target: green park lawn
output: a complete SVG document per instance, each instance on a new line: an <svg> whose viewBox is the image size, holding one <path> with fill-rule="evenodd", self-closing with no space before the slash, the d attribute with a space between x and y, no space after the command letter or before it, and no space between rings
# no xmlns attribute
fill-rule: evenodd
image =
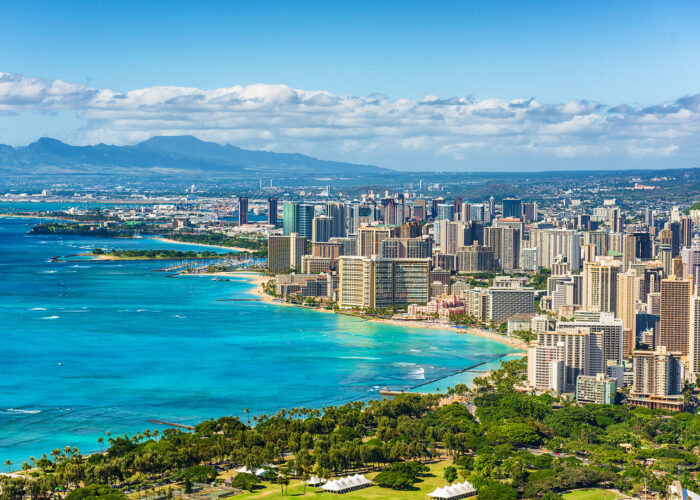
<svg viewBox="0 0 700 500"><path fill-rule="evenodd" d="M280 485L264 483L264 488L242 495L238 495L234 498L263 498L271 500L279 500L289 498L308 497L319 498L341 498L345 500L405 499L428 499L426 495L438 487L444 486L448 483L442 478L445 467L451 464L451 461L444 461L433 464L429 464L430 472L426 475L420 478L420 481L414 484L414 490L400 491L375 486L337 496L329 493L325 493L315 488L307 487L305 495L302 481L293 481L289 484L286 495L282 495ZM370 481L378 472L364 474ZM458 482L462 481L461 477Z"/></svg>
<svg viewBox="0 0 700 500"><path fill-rule="evenodd" d="M578 490L563 494L563 497L567 500L609 500L623 497L611 490L599 489L584 489L582 490Z"/></svg>

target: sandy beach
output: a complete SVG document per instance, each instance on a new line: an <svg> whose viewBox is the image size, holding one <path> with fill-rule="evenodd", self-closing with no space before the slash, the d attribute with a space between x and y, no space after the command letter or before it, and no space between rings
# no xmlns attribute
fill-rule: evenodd
<svg viewBox="0 0 700 500"><path fill-rule="evenodd" d="M409 321L390 319L370 318L341 311L328 310L323 308L309 307L296 304L292 304L270 296L263 291L262 284L275 278L252 272L224 272L222 273L212 273L212 275L235 277L244 277L248 281L256 286L252 293L259 297L265 302L281 306L298 307L325 313L338 314L342 314L369 321L403 327L448 330L463 334L475 335L502 343L523 351L527 349L527 344L522 340L504 337L498 334L486 330L475 328L459 328L451 325L433 321Z"/></svg>

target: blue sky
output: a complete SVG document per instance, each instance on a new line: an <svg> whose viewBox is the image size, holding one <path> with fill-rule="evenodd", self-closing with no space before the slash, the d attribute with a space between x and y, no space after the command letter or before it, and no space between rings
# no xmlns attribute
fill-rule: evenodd
<svg viewBox="0 0 700 500"><path fill-rule="evenodd" d="M643 126L619 131L618 142L600 147L602 129L579 131L576 137L545 138L547 152L537 142L552 131L532 126L532 118L498 132L490 122L469 121L455 108L448 132L437 138L421 113L407 113L400 101L416 103L428 96L498 101L497 109L532 98L549 109L575 102L595 103L578 122L602 116L604 129L631 121L630 111L611 121L609 109L626 105L638 111L661 105L676 105L678 99L700 93L700 2L255 2L14 2L0 0L0 70L16 79L11 90L0 88L0 143L25 144L45 134L73 142L132 142L153 134L193 133L207 139L250 147L303 152L325 157L411 168L475 168L484 164L497 169L519 157L533 169L561 163L563 168L661 165L686 166L697 163L695 104L681 108L692 116L679 115L652 132L667 136L665 143L647 130L634 145L618 143ZM290 124L274 124L274 112L257 117L254 124L239 119L242 109L225 108L226 122L209 123L200 109L188 117L182 108L177 120L167 120L172 108L145 120L138 107L96 112L94 103L33 101L23 104L17 97L19 77L50 83L57 80L88 89L124 94L140 89L168 86L209 90L256 84L285 85L290 88L359 98L323 110L299 131L293 125L294 99L283 104ZM376 94L385 95L381 122L369 122L366 97ZM380 143L369 140L397 113L401 124ZM353 105L365 110L363 122L345 126Z"/></svg>

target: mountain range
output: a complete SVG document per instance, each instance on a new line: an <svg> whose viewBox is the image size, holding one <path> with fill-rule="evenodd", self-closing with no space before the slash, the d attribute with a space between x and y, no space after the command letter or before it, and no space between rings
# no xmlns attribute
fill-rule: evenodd
<svg viewBox="0 0 700 500"><path fill-rule="evenodd" d="M83 146L73 146L51 138L42 138L27 146L19 147L0 145L0 173L8 175L87 174L142 174L163 175L196 174L222 175L229 174L264 174L277 176L344 175L351 177L392 173L392 170L374 166L322 160L298 153L280 153L243 149L230 144L222 145L204 141L192 136L156 136L137 144L121 146L102 144Z"/></svg>

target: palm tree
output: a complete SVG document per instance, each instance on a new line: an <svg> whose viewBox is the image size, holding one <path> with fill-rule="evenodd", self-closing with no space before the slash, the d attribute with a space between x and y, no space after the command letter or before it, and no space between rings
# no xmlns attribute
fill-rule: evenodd
<svg viewBox="0 0 700 500"><path fill-rule="evenodd" d="M4 465L7 466L8 470L8 474L10 471L10 467L12 464L12 463L8 458L6 461L5 459Z"/></svg>
<svg viewBox="0 0 700 500"><path fill-rule="evenodd" d="M101 454L103 451L103 447L104 439L103 437L99 437L97 441L99 443L101 447Z"/></svg>

